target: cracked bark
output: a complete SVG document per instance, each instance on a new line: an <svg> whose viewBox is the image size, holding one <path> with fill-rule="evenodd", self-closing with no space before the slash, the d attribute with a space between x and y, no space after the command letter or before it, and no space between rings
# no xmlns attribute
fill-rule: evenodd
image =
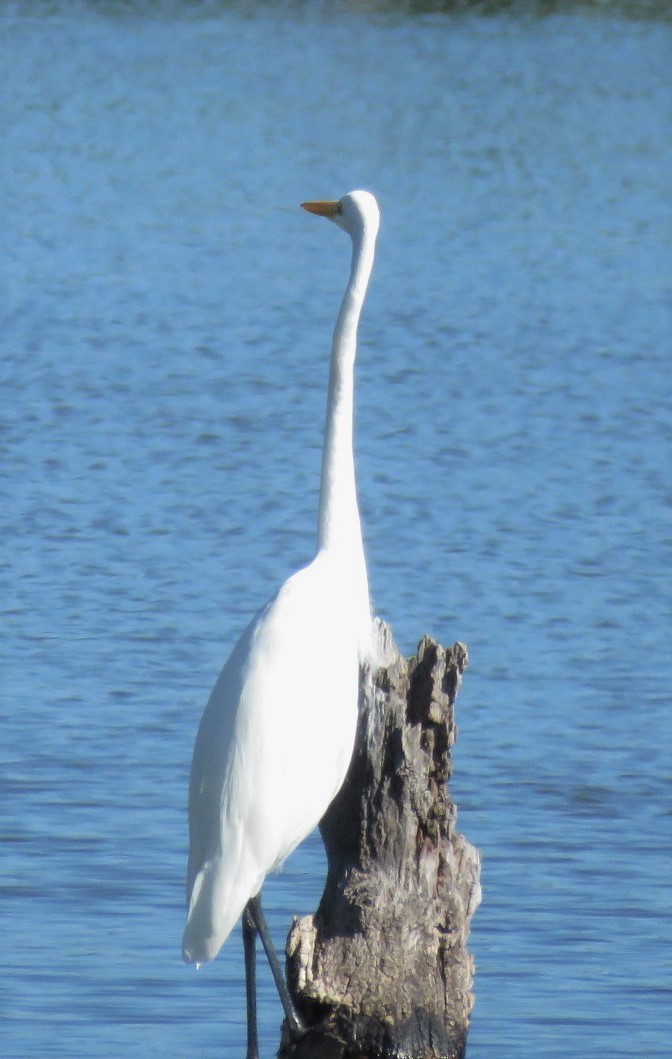
<svg viewBox="0 0 672 1059"><path fill-rule="evenodd" d="M401 658L388 626L379 623L382 663L376 672L363 675L360 720L354 755L345 783L320 825L329 863L325 888L317 913L295 920L287 942L287 980L297 1007L309 1029L301 1041L291 1042L284 1027L279 1056L288 1059L463 1059L471 1011L474 965L466 946L472 916L480 900L480 858L477 850L455 829L456 811L446 786L451 774L450 750L455 741L454 704L468 657L463 643L446 649L424 636L414 657Z"/></svg>

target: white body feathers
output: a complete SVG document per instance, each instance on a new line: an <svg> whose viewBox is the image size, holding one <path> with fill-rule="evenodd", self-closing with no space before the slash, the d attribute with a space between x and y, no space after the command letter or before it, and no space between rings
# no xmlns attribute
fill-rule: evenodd
<svg viewBox="0 0 672 1059"><path fill-rule="evenodd" d="M318 545L316 559L289 579L246 628L219 677L203 714L194 749L189 792L190 845L187 886L189 913L182 944L184 960L199 964L214 958L251 897L259 892L266 874L279 865L316 826L344 780L352 752L357 722L359 667L371 651L371 621L367 576L356 493L353 448L353 397L357 326L373 261L379 214L375 199L368 192L353 192L340 201L328 215L347 231L353 240L352 270L334 333L321 481Z"/></svg>

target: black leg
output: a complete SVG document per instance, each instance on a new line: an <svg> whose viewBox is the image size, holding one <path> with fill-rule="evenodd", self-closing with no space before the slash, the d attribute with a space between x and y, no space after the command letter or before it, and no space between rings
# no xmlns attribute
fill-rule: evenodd
<svg viewBox="0 0 672 1059"><path fill-rule="evenodd" d="M305 1033L305 1029L297 1013L290 996L284 975L281 969L262 909L260 895L249 900L244 913L249 916L261 938L275 982L290 1030L294 1035L299 1036Z"/></svg>
<svg viewBox="0 0 672 1059"><path fill-rule="evenodd" d="M247 1021L247 1059L259 1059L256 1002L256 942L257 930L252 917L246 908L243 913L242 924L246 981Z"/></svg>

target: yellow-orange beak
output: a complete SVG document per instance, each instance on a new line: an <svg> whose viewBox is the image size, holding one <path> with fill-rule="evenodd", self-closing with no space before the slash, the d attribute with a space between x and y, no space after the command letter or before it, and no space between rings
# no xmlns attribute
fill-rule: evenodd
<svg viewBox="0 0 672 1059"><path fill-rule="evenodd" d="M338 201L314 201L302 203L301 207L311 213L317 215L330 218L336 215L340 209L340 205Z"/></svg>

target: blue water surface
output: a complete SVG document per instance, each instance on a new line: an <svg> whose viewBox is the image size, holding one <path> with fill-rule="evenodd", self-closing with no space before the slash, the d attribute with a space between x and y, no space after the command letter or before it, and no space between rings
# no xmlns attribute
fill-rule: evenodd
<svg viewBox="0 0 672 1059"><path fill-rule="evenodd" d="M298 211L298 202L366 186L378 195L383 215L378 259L362 328L358 375L357 461L374 604L409 653L423 633L468 643L472 661L460 696L452 788L462 829L483 852L483 898L470 943L478 964L470 1059L663 1059L672 1041L670 574L672 567L672 23L579 7L550 16L428 13L421 5L340 3L23 3L0 8L2 257L0 350L1 726L0 1054L9 1058L241 1057L245 1038L241 944L236 932L213 964L196 973L181 963L188 768L198 718L216 674L247 618L313 549L329 341L350 253L342 233ZM314 835L265 888L271 928L281 946L293 916L315 909L325 869L319 839ZM263 975L261 1016L264 1058L275 1055L281 1014L269 977Z"/></svg>

